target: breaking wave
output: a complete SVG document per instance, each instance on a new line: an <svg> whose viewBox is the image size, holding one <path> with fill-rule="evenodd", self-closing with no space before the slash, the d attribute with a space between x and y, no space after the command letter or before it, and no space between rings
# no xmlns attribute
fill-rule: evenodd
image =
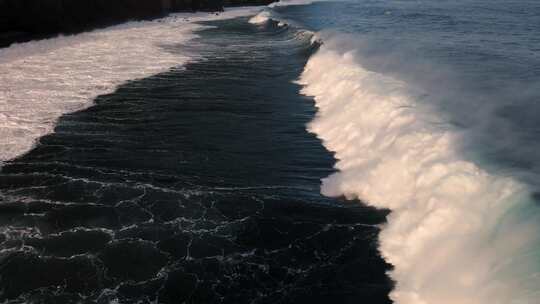
<svg viewBox="0 0 540 304"><path fill-rule="evenodd" d="M299 81L304 87L302 93L314 97L319 112L308 128L319 136L327 148L336 153L338 172L323 180L322 193L328 196L344 196L350 199L359 199L368 205L392 210L379 238L381 255L395 267L390 274L396 285L390 297L398 304L486 304L503 303L528 304L537 303L540 283L540 218L528 186L509 176L491 173L462 156L459 143L467 136L466 132L444 122L438 114L424 104L415 102L421 98L402 81L364 68L353 49L346 50L332 39L325 39L324 44L310 59Z"/></svg>

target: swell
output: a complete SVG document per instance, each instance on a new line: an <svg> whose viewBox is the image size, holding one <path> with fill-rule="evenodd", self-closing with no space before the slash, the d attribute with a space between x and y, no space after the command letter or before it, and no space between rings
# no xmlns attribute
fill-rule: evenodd
<svg viewBox="0 0 540 304"><path fill-rule="evenodd" d="M468 134L443 121L443 116L419 101L422 95L409 89L406 82L368 70L359 62L354 49L344 50L334 43L337 38L325 40L308 62L299 80L303 87L302 94L314 97L318 111L316 117L307 128L319 137L328 150L335 152L337 172L323 179L322 194L332 197L344 196L350 199L359 199L366 204L391 211L379 237L379 247L381 254L394 268L389 274L396 284L390 296L398 304L434 304L533 303L537 301L540 282L538 259L540 255L540 218L529 187L511 176L489 172L466 158L459 147ZM272 23L285 24L274 11L265 11L249 21L256 24Z"/></svg>
<svg viewBox="0 0 540 304"><path fill-rule="evenodd" d="M252 24L263 28L268 26L276 28L275 34L286 36L290 41L294 40L301 45L308 51L310 55L314 54L319 48L322 43L322 41L316 33L307 29L293 20L287 19L280 15L276 10L271 8L275 7L293 5L304 5L309 4L312 2L302 0L296 1L286 1L282 3L276 2L271 5L250 18L248 22Z"/></svg>

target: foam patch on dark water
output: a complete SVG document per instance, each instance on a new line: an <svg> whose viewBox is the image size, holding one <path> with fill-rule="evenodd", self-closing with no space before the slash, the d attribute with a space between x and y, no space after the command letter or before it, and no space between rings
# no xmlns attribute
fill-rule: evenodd
<svg viewBox="0 0 540 304"><path fill-rule="evenodd" d="M225 19L256 13L261 8L242 8L228 10L218 15L203 13L190 14L184 13L154 21L132 22L86 33L18 44L0 50L0 163L9 160L30 150L38 138L51 132L60 115L89 107L96 96L112 92L119 85L127 81L150 76L184 64L193 59L193 55L182 51L169 52L165 46L185 44L196 36L195 32L203 28L197 21Z"/></svg>

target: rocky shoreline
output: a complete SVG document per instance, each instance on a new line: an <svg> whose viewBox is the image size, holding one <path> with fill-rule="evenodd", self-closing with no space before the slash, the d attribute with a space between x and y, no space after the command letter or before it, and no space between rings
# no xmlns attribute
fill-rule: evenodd
<svg viewBox="0 0 540 304"><path fill-rule="evenodd" d="M224 6L251 5L267 5L275 0L0 0L0 47L5 47L15 42L20 42L53 36L62 33L67 34L81 32L89 29L106 26L130 20L139 20L157 18L172 12L191 11L222 11Z"/></svg>

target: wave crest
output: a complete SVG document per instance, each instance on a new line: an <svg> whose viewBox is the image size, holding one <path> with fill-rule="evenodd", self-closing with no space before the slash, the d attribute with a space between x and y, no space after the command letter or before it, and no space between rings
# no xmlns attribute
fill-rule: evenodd
<svg viewBox="0 0 540 304"><path fill-rule="evenodd" d="M264 24L270 21L271 20L271 16L270 12L264 10L249 19L249 23L254 24Z"/></svg>
<svg viewBox="0 0 540 304"><path fill-rule="evenodd" d="M418 96L409 90L406 83L365 69L357 62L354 50L340 51L329 40L325 42L317 53L311 57L299 81L304 87L302 93L314 97L319 112L308 128L322 139L325 146L336 153L338 172L323 180L322 192L326 195L359 199L372 206L391 209L391 214L379 238L381 255L395 267L390 274L397 286L390 296L397 304L452 304L535 303L538 297L537 288L540 284L538 259L540 246L538 208L531 208L532 201L527 188L510 177L493 175L464 158L457 147L464 135L448 124L441 123L438 115L415 100Z"/></svg>

